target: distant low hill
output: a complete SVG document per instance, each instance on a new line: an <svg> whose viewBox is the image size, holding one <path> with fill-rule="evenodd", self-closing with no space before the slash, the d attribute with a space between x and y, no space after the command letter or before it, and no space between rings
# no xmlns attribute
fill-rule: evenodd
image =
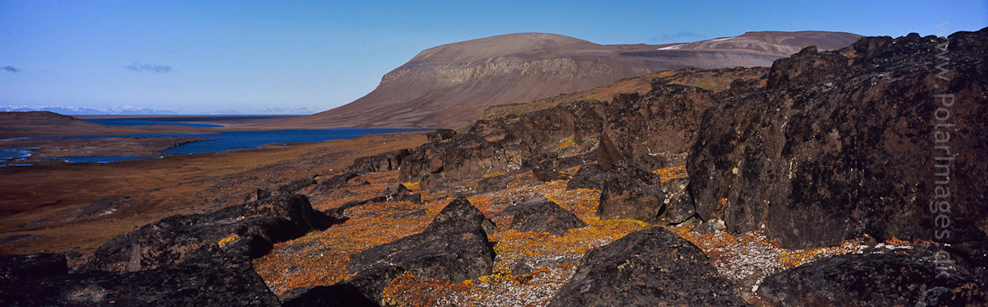
<svg viewBox="0 0 988 307"><path fill-rule="evenodd" d="M35 111L31 112L0 112L0 139L20 137L47 136L112 135L140 134L159 133L208 133L209 129L168 125L155 125L135 127L125 127L109 126L95 123L68 116L46 111Z"/></svg>
<svg viewBox="0 0 988 307"><path fill-rule="evenodd" d="M439 46L423 51L407 63L385 75L377 88L367 95L351 103L328 111L264 125L268 127L320 128L361 127L422 128L457 127L479 117L487 107L543 99L566 93L584 91L625 79L665 71L693 67L707 69L770 66L775 59L788 56L807 46L814 45L821 50L837 49L851 44L861 37L852 33L811 31L795 32L774 32L749 32L744 35L683 44L645 45L601 45L566 36L540 33L508 34Z"/></svg>

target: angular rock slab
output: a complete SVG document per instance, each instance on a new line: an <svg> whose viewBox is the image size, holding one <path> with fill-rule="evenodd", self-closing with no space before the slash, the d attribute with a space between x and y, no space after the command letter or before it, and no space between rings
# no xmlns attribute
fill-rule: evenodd
<svg viewBox="0 0 988 307"><path fill-rule="evenodd" d="M329 286L320 286L291 289L279 298L282 302L282 306L289 307L324 306L383 306L383 291L389 282L405 272L402 268L391 266L379 266L363 270L357 275L345 281Z"/></svg>
<svg viewBox="0 0 988 307"><path fill-rule="evenodd" d="M634 166L623 164L609 172L599 199L599 205L596 213L602 220L615 219L633 219L652 223L657 222L666 209L666 195L659 176Z"/></svg>
<svg viewBox="0 0 988 307"><path fill-rule="evenodd" d="M415 277L423 279L445 279L455 283L485 275L491 274L495 255L482 226L486 220L482 212L471 205L465 197L458 197L445 207L422 233L413 235L351 255L346 268L351 272L360 272L366 269L379 266L395 266L411 272Z"/></svg>
<svg viewBox="0 0 988 307"><path fill-rule="evenodd" d="M507 228L510 229L515 229L522 232L544 232L559 236L564 235L567 230L589 226L572 213L564 209L554 202L550 201L544 197L539 196L528 200L523 203L514 205L504 209L498 216L511 216L511 222Z"/></svg>
<svg viewBox="0 0 988 307"><path fill-rule="evenodd" d="M735 284L720 276L700 249L688 241L661 227L655 227L630 234L608 245L591 250L585 254L573 277L553 297L548 306L677 306L681 305L696 306L747 306L748 304L735 293Z"/></svg>
<svg viewBox="0 0 988 307"><path fill-rule="evenodd" d="M306 197L301 195L284 195L264 199L247 204L228 207L217 211L205 214L179 215L169 217L145 226L138 230L113 238L96 251L93 258L87 265L88 269L111 271L140 271L180 263L188 258L201 248L212 245L223 244L227 241L244 239L250 242L247 256L258 257L269 251L272 243L281 242L298 237L313 229L319 228L321 214L313 210Z"/></svg>
<svg viewBox="0 0 988 307"><path fill-rule="evenodd" d="M766 277L759 287L758 292L767 306L829 306L837 305L854 306L985 306L988 302L983 285L963 270L949 269L942 276L931 256L923 257L901 254L859 254L828 257Z"/></svg>
<svg viewBox="0 0 988 307"><path fill-rule="evenodd" d="M606 183L607 175L607 171L602 168L599 164L587 164L581 166L574 176L567 183L566 190L585 189L590 189L601 190Z"/></svg>
<svg viewBox="0 0 988 307"><path fill-rule="evenodd" d="M101 271L91 271L78 274L51 274L47 275L25 274L6 274L0 277L0 306L104 306L108 305L131 306L189 306L200 305L223 306L276 306L280 305L275 295L269 290L261 277L256 273L247 257L243 256L249 242L238 240L222 249L215 245L198 250L184 262L143 271L122 273ZM68 270L63 266L57 270L63 272Z"/></svg>

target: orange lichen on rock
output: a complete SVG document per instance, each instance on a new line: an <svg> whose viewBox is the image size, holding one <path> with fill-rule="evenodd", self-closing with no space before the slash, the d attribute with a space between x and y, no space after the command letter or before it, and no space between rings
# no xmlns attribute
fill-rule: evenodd
<svg viewBox="0 0 988 307"><path fill-rule="evenodd" d="M660 168L651 172L660 176L660 182L664 183L670 180L677 179L687 178L688 176L685 165L676 166L664 168Z"/></svg>
<svg viewBox="0 0 988 307"><path fill-rule="evenodd" d="M224 238L217 242L217 245L221 248L223 248L230 243L231 243L239 238L239 235L235 234L234 235Z"/></svg>
<svg viewBox="0 0 988 307"><path fill-rule="evenodd" d="M573 146L575 140L573 136L569 136L561 141L558 147L558 149L565 149Z"/></svg>

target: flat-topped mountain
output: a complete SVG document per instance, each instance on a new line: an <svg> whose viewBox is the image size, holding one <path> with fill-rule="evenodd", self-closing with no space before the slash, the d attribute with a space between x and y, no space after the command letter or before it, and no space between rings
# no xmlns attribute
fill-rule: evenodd
<svg viewBox="0 0 988 307"><path fill-rule="evenodd" d="M693 67L707 69L738 67L770 66L773 60L792 54L809 45L815 45L822 50L836 49L852 44L860 36L850 33L805 31L801 32L750 32L740 36L685 44L645 45L602 45L562 35L539 33L508 34L439 46L423 51L407 63L385 75L377 88L367 95L349 104L321 113L264 125L268 127L298 127L321 128L349 127L434 128L459 126L479 117L486 108L509 103L521 103L599 87L624 79L662 71Z"/></svg>

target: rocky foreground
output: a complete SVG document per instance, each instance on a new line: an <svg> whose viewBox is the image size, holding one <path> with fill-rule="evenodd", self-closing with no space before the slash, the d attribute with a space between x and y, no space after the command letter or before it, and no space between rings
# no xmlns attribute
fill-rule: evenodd
<svg viewBox="0 0 988 307"><path fill-rule="evenodd" d="M983 306L988 303L985 281L986 251L988 144L988 33L987 29L939 38L914 35L898 38L870 37L837 51L819 52L812 46L775 63L762 79L740 78L717 91L670 81L653 83L646 92L620 95L612 99L548 103L527 112L503 112L458 129L432 132L426 145L355 160L347 170L255 190L251 201L211 212L168 217L111 240L90 255L69 262L60 254L0 257L0 302L4 305L284 305L291 306L358 305L615 306L638 305L794 306L841 305ZM736 69L739 76L753 69Z"/></svg>

